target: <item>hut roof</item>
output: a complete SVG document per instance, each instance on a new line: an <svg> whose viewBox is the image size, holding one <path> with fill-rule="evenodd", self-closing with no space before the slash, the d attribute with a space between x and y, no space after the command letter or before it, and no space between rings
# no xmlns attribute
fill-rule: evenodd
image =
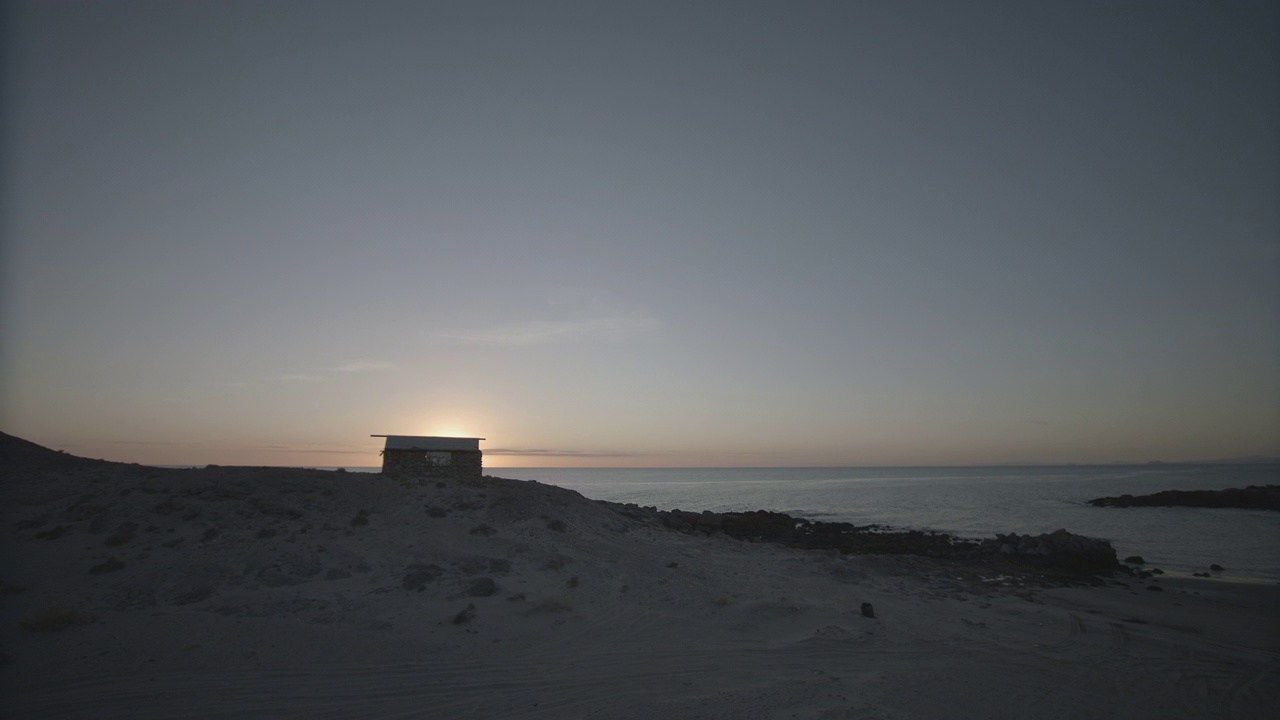
<svg viewBox="0 0 1280 720"><path fill-rule="evenodd" d="M429 436L371 435L371 437L386 437L385 450L457 451L479 451L479 441L486 438L472 438Z"/></svg>

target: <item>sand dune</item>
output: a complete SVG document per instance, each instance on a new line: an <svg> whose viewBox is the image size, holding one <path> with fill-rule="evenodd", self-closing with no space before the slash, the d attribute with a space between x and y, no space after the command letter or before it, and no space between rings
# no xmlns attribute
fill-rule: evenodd
<svg viewBox="0 0 1280 720"><path fill-rule="evenodd" d="M954 573L948 563L917 557L852 556L666 530L557 487L507 480L431 482L407 487L377 475L269 468L160 469L71 458L5 436L0 444L4 499L0 686L5 717L180 718L246 717L565 718L1098 718L1262 718L1280 702L1280 636L1277 587L1191 579L1115 579L1100 587L1035 587ZM863 602L874 605L874 619L859 612Z"/></svg>

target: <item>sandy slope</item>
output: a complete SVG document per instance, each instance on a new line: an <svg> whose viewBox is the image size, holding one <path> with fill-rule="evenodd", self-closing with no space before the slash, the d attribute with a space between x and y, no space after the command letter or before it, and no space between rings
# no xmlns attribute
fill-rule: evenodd
<svg viewBox="0 0 1280 720"><path fill-rule="evenodd" d="M1109 584L1100 588L1021 589L949 577L946 566L921 558L847 557L668 531L623 517L568 490L519 481L449 482L407 488L379 476L298 470L231 468L175 471L72 459L4 437L3 576L0 683L7 717L179 718L193 717L652 718L1084 718L1111 717L1261 718L1280 703L1279 589L1183 579ZM93 621L50 632L24 628L52 607L94 615ZM876 619L861 616L861 602L874 603Z"/></svg>

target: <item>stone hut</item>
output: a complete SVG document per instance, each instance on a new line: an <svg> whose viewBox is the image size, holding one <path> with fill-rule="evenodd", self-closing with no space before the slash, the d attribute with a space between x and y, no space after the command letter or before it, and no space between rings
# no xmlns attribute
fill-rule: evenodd
<svg viewBox="0 0 1280 720"><path fill-rule="evenodd" d="M399 479L432 478L480 478L482 474L482 454L479 448L479 441L485 438L470 438L423 436L374 435L370 437L384 437L386 441L383 452L382 474Z"/></svg>

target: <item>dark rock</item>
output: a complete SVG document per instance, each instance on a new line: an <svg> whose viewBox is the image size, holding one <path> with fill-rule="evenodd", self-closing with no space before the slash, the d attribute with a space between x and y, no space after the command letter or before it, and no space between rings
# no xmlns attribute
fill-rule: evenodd
<svg viewBox="0 0 1280 720"><path fill-rule="evenodd" d="M1257 509L1280 511L1280 485L1268 485L1266 486L1249 486L1245 488L1231 488L1220 490L1164 491L1142 496L1122 495L1115 497L1102 497L1089 500L1090 505L1101 507L1172 506Z"/></svg>
<svg viewBox="0 0 1280 720"><path fill-rule="evenodd" d="M352 576L351 572L342 568L331 568L326 572L325 577L328 580L344 579Z"/></svg>
<svg viewBox="0 0 1280 720"><path fill-rule="evenodd" d="M108 573L117 571L123 568L125 564L113 557L98 565L92 566L89 570L89 574L96 575Z"/></svg>
<svg viewBox="0 0 1280 720"><path fill-rule="evenodd" d="M1210 570L1217 572L1222 572L1225 570L1222 566L1215 563L1210 565Z"/></svg>
<svg viewBox="0 0 1280 720"><path fill-rule="evenodd" d="M749 512L722 514L718 529L732 536L746 539L769 540L787 540L795 537L798 523L797 519L784 513L757 510ZM698 522L707 522L700 516L695 516Z"/></svg>
<svg viewBox="0 0 1280 720"><path fill-rule="evenodd" d="M443 573L443 569L435 565L412 564L407 568L408 572L402 579L402 589L423 591L427 583L433 582Z"/></svg>
<svg viewBox="0 0 1280 720"><path fill-rule="evenodd" d="M108 546L118 546L126 543L132 540L139 525L133 522L126 522L119 525L114 533L113 533L104 540L104 544Z"/></svg>
<svg viewBox="0 0 1280 720"><path fill-rule="evenodd" d="M915 530L890 531L874 526L856 526L849 523L812 521L783 513L766 511L715 513L673 510L656 512L657 521L673 530L685 533L720 531L732 537L750 541L767 541L803 548L836 550L844 554L909 554L945 560L981 561L989 564L1011 562L1035 567L1067 582L1111 574L1122 569L1109 542L1072 534L1064 530L1038 536L998 535L993 539L975 541L958 538L942 533ZM613 504L614 509L625 508L626 513L636 513L636 508Z"/></svg>
<svg viewBox="0 0 1280 720"><path fill-rule="evenodd" d="M191 604L202 601L213 595L214 591L212 585L200 584L178 592L173 599L172 604L177 605L184 605Z"/></svg>
<svg viewBox="0 0 1280 720"><path fill-rule="evenodd" d="M1145 588L1149 591L1163 592L1165 590L1161 587L1156 585L1150 585Z"/></svg>
<svg viewBox="0 0 1280 720"><path fill-rule="evenodd" d="M1037 536L997 535L995 540L984 540L984 544L992 543L999 548L999 552L1033 564L1074 572L1090 574L1109 574L1120 567L1113 549L1109 542L1070 533L1063 528L1050 533Z"/></svg>
<svg viewBox="0 0 1280 720"><path fill-rule="evenodd" d="M262 569L256 576L256 580L263 586L272 588L281 587L289 587L302 584L307 581L305 579L283 571L277 568Z"/></svg>
<svg viewBox="0 0 1280 720"><path fill-rule="evenodd" d="M466 608L459 612L452 620L453 624L465 624L471 622L475 616L475 608L474 604L469 604Z"/></svg>
<svg viewBox="0 0 1280 720"><path fill-rule="evenodd" d="M1142 565L1146 562L1141 556L1133 555L1134 556L1129 556L1124 559L1124 562L1128 564Z"/></svg>
<svg viewBox="0 0 1280 720"><path fill-rule="evenodd" d="M867 602L863 602L860 607L861 614L865 617L871 618L875 618L874 608L872 604Z"/></svg>
<svg viewBox="0 0 1280 720"><path fill-rule="evenodd" d="M489 597L493 595L497 592L497 587L495 581L491 578L487 577L479 578L472 582L467 591L467 595L473 597Z"/></svg>

